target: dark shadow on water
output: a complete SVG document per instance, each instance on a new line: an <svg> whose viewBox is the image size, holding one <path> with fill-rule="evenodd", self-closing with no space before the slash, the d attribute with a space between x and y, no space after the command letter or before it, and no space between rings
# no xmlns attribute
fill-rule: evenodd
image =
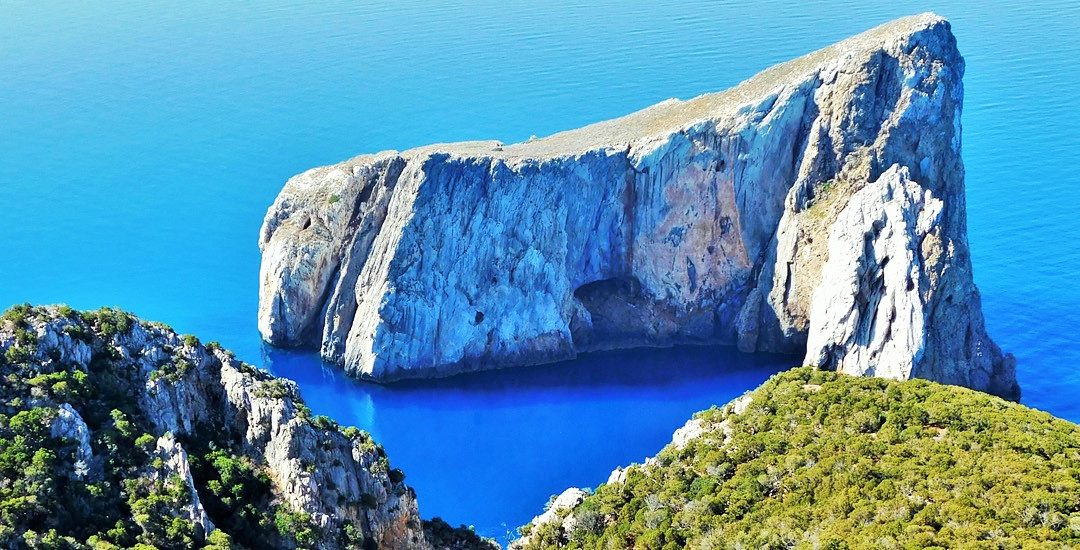
<svg viewBox="0 0 1080 550"><path fill-rule="evenodd" d="M570 486L594 486L605 481L611 469L654 455L694 412L724 403L757 386L774 373L798 364L799 357L740 353L730 347L685 347L590 353L568 362L464 374L447 378L380 385L352 380L339 367L324 364L316 353L264 348L264 366L275 374L295 380L312 411L371 432L387 450L393 464L406 472L409 484L417 490L423 517L440 516L452 523L474 525L479 533L506 541L508 533L540 512L548 497Z"/></svg>
<svg viewBox="0 0 1080 550"><path fill-rule="evenodd" d="M714 346L681 346L670 348L649 348L587 353L573 360L549 364L467 373L442 379L395 382L391 387L405 389L441 388L450 389L470 389L476 391L499 391L505 389L536 389L548 387L570 388L581 387L595 391L603 388L678 385L695 378L706 379L737 375L741 371L753 370L786 359L793 365L799 361L796 357L751 355L739 353L734 348Z"/></svg>
<svg viewBox="0 0 1080 550"><path fill-rule="evenodd" d="M308 382L330 379L362 391L376 393L446 391L474 392L533 391L554 387L564 391L580 388L596 391L615 388L681 386L696 379L706 381L722 378L730 382L732 378L753 377L759 371L776 372L775 365L796 366L799 361L799 357L776 354L746 354L725 346L678 346L667 348L645 348L585 353L572 360L554 363L465 373L443 378L406 380L383 384L357 380L347 376L340 367L322 361L316 352L281 349L263 345L264 366L277 375L288 377L303 386Z"/></svg>

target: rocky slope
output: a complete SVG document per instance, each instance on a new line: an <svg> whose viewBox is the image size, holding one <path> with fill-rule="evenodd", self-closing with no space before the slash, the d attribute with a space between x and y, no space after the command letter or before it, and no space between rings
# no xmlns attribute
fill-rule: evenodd
<svg viewBox="0 0 1080 550"><path fill-rule="evenodd" d="M35 307L15 306L0 318L0 456L0 546L128 547L140 543L164 548L227 547L234 543L253 548L432 548L425 531L439 531L439 547L467 547L483 543L470 533L451 530L440 522L424 525L419 516L414 492L403 483L404 474L390 467L384 452L367 434L353 428L341 428L325 417L313 417L299 398L295 385L242 363L216 344L202 345L194 336L179 336L164 325L142 322L117 309L80 313L62 306Z"/></svg>
<svg viewBox="0 0 1080 550"><path fill-rule="evenodd" d="M899 378L923 377L1017 398L1013 361L986 334L967 244L960 119L964 65L947 20L926 14L900 19L801 58L773 67L728 91L684 101L670 100L628 116L512 146L494 142L455 143L361 156L333 166L314 169L290 179L266 216L261 234L260 332L273 345L320 346L322 355L358 376L387 380L562 360L585 350L693 342L733 344L743 350L805 354L805 362L845 372Z"/></svg>
<svg viewBox="0 0 1080 550"><path fill-rule="evenodd" d="M574 488L559 494L510 547L519 550L547 548L931 548L973 547L1000 548L1072 548L1080 546L1080 426L1025 407L967 389L919 380L897 381L851 377L804 367L776 375L761 387L727 405L697 414L656 457L614 472L595 492Z"/></svg>

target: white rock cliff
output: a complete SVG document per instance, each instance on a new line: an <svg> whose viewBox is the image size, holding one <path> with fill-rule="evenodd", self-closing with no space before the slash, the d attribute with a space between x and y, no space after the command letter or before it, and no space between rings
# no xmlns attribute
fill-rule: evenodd
<svg viewBox="0 0 1080 550"><path fill-rule="evenodd" d="M848 372L897 378L923 377L1017 398L1013 361L986 334L967 244L960 119L964 65L948 22L934 14L903 18L759 74L728 91L682 101L670 100L628 116L512 146L489 141L447 144L361 156L333 166L314 169L290 179L268 212L262 229L259 328L268 343L292 346L320 346L323 357L356 375L381 381L563 360L587 350L694 343L732 344L743 350L807 354L804 362Z"/></svg>

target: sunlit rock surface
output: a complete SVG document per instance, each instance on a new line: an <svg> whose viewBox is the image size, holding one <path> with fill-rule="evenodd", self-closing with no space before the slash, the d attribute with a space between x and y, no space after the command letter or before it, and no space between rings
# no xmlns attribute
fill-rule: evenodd
<svg viewBox="0 0 1080 550"><path fill-rule="evenodd" d="M900 19L806 56L769 69L730 90L685 101L669 100L625 117L523 143L467 142L366 155L292 177L270 209L262 226L259 327L268 343L321 348L322 355L360 377L388 380L564 360L588 350L694 343L732 344L745 351L806 353L806 362L851 372L900 378L924 377L1017 398L1014 364L986 335L967 245L960 119L964 65L948 22L932 13Z"/></svg>

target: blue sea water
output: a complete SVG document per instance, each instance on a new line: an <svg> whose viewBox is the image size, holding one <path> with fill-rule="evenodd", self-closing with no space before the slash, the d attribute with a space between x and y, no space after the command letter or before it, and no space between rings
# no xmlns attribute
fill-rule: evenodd
<svg viewBox="0 0 1080 550"><path fill-rule="evenodd" d="M950 17L967 61L964 137L971 247L989 329L1003 348L1016 354L1025 404L1080 422L1080 288L1073 273L1080 260L1080 105L1074 97L1080 78L1080 1L775 1L684 2L427 0L221 2L201 0L164 4L119 0L84 2L9 0L0 3L0 308L16 302L65 302L79 308L116 305L233 348L243 359L297 380L313 410L373 431L419 494L422 514L475 525L482 534L500 536L529 519L551 495L570 485L595 486L614 468L656 451L691 413L750 389L795 358L738 356L726 350L691 348L587 356L568 364L385 387L352 382L310 354L264 349L254 326L259 255L255 242L262 216L287 176L365 152L441 141L490 138L511 142L617 116L673 96L684 98L728 87L770 65L805 53L895 17L930 10Z"/></svg>

